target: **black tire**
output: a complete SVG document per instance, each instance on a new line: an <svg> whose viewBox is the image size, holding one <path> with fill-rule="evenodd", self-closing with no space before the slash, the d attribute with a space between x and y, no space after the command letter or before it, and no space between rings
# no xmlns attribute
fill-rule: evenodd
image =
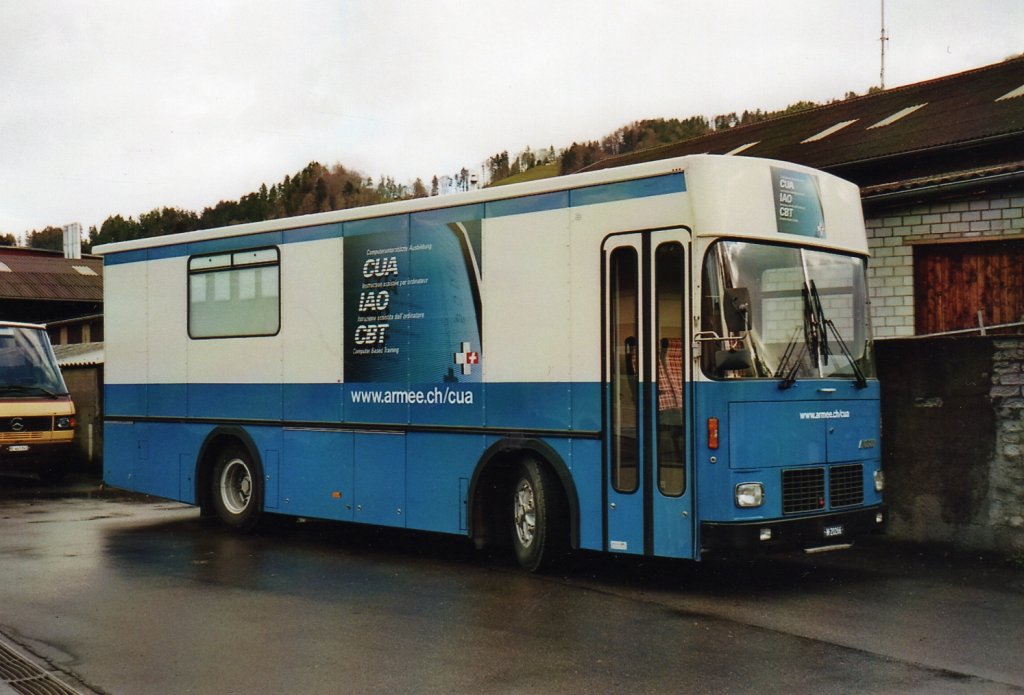
<svg viewBox="0 0 1024 695"><path fill-rule="evenodd" d="M565 521L565 511L559 493L558 483L550 469L532 458L527 458L518 465L513 476L510 497L511 525L511 538L515 555L520 566L527 571L534 572L550 569L565 557L567 546L567 533Z"/></svg>
<svg viewBox="0 0 1024 695"><path fill-rule="evenodd" d="M255 529L261 517L263 500L262 472L259 465L243 446L233 445L222 449L218 454L212 470L210 491L214 511L222 523L235 530L245 532Z"/></svg>

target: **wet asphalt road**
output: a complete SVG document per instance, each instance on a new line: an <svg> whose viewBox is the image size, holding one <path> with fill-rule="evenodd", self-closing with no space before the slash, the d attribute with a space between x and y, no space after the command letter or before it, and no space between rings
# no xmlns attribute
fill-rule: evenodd
<svg viewBox="0 0 1024 695"><path fill-rule="evenodd" d="M746 561L683 563L580 554L559 575L527 576L502 558L476 553L461 539L319 522L275 521L257 536L238 536L199 518L197 510L177 503L99 492L94 481L79 479L63 490L46 490L25 479L0 476L0 639L21 649L27 657L84 693L336 693L361 692L458 693L520 692L567 693L639 692L692 693L1024 693L1024 568L977 556L943 554L876 540L846 552L815 556L787 555Z"/></svg>

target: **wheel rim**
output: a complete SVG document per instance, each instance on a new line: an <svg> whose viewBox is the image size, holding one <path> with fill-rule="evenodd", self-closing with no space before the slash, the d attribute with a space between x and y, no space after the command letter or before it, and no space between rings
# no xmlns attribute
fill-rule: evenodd
<svg viewBox="0 0 1024 695"><path fill-rule="evenodd" d="M528 547L534 541L536 524L536 504L534 491L532 486L526 479L522 479L516 486L514 496L514 526L519 543L524 547Z"/></svg>
<svg viewBox="0 0 1024 695"><path fill-rule="evenodd" d="M248 507L252 497L253 482L250 469L242 459L233 459L225 464L222 470L220 478L220 493L225 509L232 514L242 514Z"/></svg>

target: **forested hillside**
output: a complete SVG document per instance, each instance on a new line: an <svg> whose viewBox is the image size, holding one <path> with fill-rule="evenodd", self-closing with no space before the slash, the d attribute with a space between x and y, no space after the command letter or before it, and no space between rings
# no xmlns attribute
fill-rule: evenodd
<svg viewBox="0 0 1024 695"><path fill-rule="evenodd" d="M440 194L439 179L434 175L429 190L420 178L410 185L398 184L393 178L383 175L377 182L339 164L329 167L312 161L302 170L269 187L264 183L258 190L235 200L223 201L197 212L171 207L164 207L140 214L138 218L115 215L107 218L99 228L91 227L85 245L86 252L94 245L354 207ZM512 157L506 149L485 160L487 182L495 184L510 177L523 176L532 169L543 166L552 173L567 174L605 158L696 137L714 131L749 124L817 106L811 102L799 102L779 111L769 112L759 110L719 115L711 119L701 116L679 119L646 119L623 126L599 140L572 144L557 151L554 146L534 152L529 147ZM62 229L47 226L44 230L28 232L26 242L28 246L60 250L62 246ZM467 168L449 178L451 189L467 190L470 182ZM857 95L848 92L846 99Z"/></svg>
<svg viewBox="0 0 1024 695"><path fill-rule="evenodd" d="M89 242L93 245L182 232L375 204L410 196L407 188L384 176L375 186L372 180L339 164L329 168L313 161L302 170L269 187L264 183L258 191L243 196L236 201L222 201L197 213L176 208L165 207L141 214L137 220L119 215L108 217L98 229L91 228ZM415 196L427 196L426 188L418 179L413 188Z"/></svg>

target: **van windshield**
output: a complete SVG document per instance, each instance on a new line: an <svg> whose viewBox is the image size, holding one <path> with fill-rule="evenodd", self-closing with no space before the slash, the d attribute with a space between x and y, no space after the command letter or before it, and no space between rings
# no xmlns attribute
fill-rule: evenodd
<svg viewBox="0 0 1024 695"><path fill-rule="evenodd" d="M874 375L865 278L866 262L860 257L820 250L741 241L723 240L710 247L702 271L700 344L704 373L713 378L847 378L861 380Z"/></svg>
<svg viewBox="0 0 1024 695"><path fill-rule="evenodd" d="M13 326L0 326L0 396L12 397L65 396L68 392L53 354L47 334L41 329Z"/></svg>

